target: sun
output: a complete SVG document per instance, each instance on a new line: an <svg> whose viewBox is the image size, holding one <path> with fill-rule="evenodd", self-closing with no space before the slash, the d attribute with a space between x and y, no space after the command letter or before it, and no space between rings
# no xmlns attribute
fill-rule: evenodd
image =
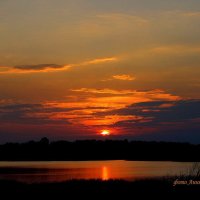
<svg viewBox="0 0 200 200"><path fill-rule="evenodd" d="M110 131L108 130L102 130L101 134L102 136L106 136L110 135Z"/></svg>

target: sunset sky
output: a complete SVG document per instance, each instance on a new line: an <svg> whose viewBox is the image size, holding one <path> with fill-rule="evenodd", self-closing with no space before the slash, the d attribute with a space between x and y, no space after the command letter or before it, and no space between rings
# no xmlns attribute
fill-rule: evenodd
<svg viewBox="0 0 200 200"><path fill-rule="evenodd" d="M46 136L53 140L64 139L68 140L87 139L101 139L101 130L110 130L109 139L154 140L174 141L200 143L200 0L194 0L58 0L0 0L0 143L36 139Z"/></svg>

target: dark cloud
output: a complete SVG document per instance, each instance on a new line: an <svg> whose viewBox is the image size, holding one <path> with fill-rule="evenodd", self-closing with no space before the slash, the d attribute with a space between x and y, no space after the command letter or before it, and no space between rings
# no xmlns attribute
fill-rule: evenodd
<svg viewBox="0 0 200 200"><path fill-rule="evenodd" d="M198 118L200 118L200 100L181 100L183 101L169 102L153 102L141 103L134 105L131 106L133 112L134 110L141 116L148 117L152 117L154 121L161 122L172 122L190 120ZM134 109L136 106L136 110Z"/></svg>
<svg viewBox="0 0 200 200"><path fill-rule="evenodd" d="M183 100L181 101L159 101L136 103L121 109L117 109L106 112L97 112L89 117L90 118L97 116L102 117L118 115L121 116L135 116L130 120L122 120L108 126L108 128L118 128L122 131L119 137L130 138L128 139L151 140L185 141L195 142L199 141L200 121L200 100ZM71 111L79 111L87 109L105 109L105 107L80 107L70 108L51 106L43 104L8 104L4 104L0 105L0 125L8 124L28 125L38 125L42 127L50 125L61 127L67 125L73 125L73 120L79 120L79 116L82 120L84 116L78 115L71 121ZM51 117L55 115L60 117L58 118ZM54 131L49 128L48 131Z"/></svg>
<svg viewBox="0 0 200 200"><path fill-rule="evenodd" d="M109 115L134 116L134 120L124 120L118 122L111 126L112 128L121 127L123 131L121 132L126 135L130 139L153 140L178 141L187 142L198 143L200 136L199 134L200 130L200 100L187 99L189 100L171 101L156 101L136 103L121 109L118 109L107 112L100 112L95 114L98 115L105 116Z"/></svg>
<svg viewBox="0 0 200 200"><path fill-rule="evenodd" d="M31 110L40 108L43 106L40 104L8 104L6 105L0 105L0 109L7 110L19 110L23 109L21 110L27 109L31 109Z"/></svg>
<svg viewBox="0 0 200 200"><path fill-rule="evenodd" d="M66 118L68 114L68 112L73 111L78 111L88 109L92 110L92 109L96 110L97 109L104 109L107 107L78 107L66 108L60 107L48 106L41 104L8 104L6 105L0 105L0 123L13 123L26 124L24 123L33 124L62 124L70 124L70 122ZM52 118L51 116L55 114L58 114L63 112L66 117L57 119ZM78 119L81 116L77 116Z"/></svg>
<svg viewBox="0 0 200 200"><path fill-rule="evenodd" d="M44 105L40 104L12 104L8 105L4 105L0 106L0 123L5 123L5 122L9 123L13 123L26 124L26 123L31 124L69 124L69 122L65 119L54 120L49 117L51 114L61 112L66 112L71 110L69 109L65 109L53 107L45 107Z"/></svg>
<svg viewBox="0 0 200 200"><path fill-rule="evenodd" d="M184 142L199 143L200 139L200 100L182 100L180 101L163 101L145 102L133 104L124 108L120 109L113 110L108 112L104 112L96 113L96 115L103 116L111 115L130 116L134 116L134 120L123 120L119 121L109 127L116 128L120 128L123 134L122 135L123 137L135 140L166 141L175 141Z"/></svg>
<svg viewBox="0 0 200 200"><path fill-rule="evenodd" d="M91 110L94 109L94 110L99 109L106 109L109 107L102 107L98 106L98 107L93 106L83 107L76 107L68 108L60 107L48 106L41 104L9 104L5 105L0 105L0 109L1 113L4 112L24 111L37 112L49 113L54 112L64 112L80 110L91 109Z"/></svg>
<svg viewBox="0 0 200 200"><path fill-rule="evenodd" d="M25 70L43 70L49 68L57 69L65 67L63 65L51 64L39 64L37 65L22 65L14 66L14 69Z"/></svg>
<svg viewBox="0 0 200 200"><path fill-rule="evenodd" d="M163 123L180 122L184 122L189 123L193 120L200 119L200 100L182 100L180 101L163 101L145 102L133 104L124 108L120 109L118 109L107 112L95 113L98 115L122 115L126 116L127 115L131 115L140 117L139 119L123 121L117 122L116 126L117 125L125 125L133 123L139 124L158 125Z"/></svg>
<svg viewBox="0 0 200 200"><path fill-rule="evenodd" d="M200 118L200 100L183 100L181 101L160 101L148 102L136 103L121 109L118 109L106 112L96 112L95 115L100 117L111 115L130 116L134 116L133 120L118 121L115 125L120 126L132 126L134 123L134 126L151 126L174 123L197 123ZM90 109L105 109L105 107L76 107L68 108L52 106L48 106L41 104L9 104L5 105L0 105L0 122L6 122L16 121L22 123L26 121L33 122L41 120L41 123L48 122L48 120L57 121L54 119L50 119L49 116L56 113L65 113L66 117L68 112L73 111L77 111ZM64 122L67 121L65 117Z"/></svg>

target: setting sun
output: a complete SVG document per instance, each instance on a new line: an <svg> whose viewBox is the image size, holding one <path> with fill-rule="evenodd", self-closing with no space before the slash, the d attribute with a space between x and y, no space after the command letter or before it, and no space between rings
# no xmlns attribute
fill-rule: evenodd
<svg viewBox="0 0 200 200"><path fill-rule="evenodd" d="M110 131L108 130L103 130L101 133L101 135L106 136L110 135Z"/></svg>

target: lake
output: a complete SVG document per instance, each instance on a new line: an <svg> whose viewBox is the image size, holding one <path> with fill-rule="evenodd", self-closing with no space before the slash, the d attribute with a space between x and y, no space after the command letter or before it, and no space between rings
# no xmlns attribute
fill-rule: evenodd
<svg viewBox="0 0 200 200"><path fill-rule="evenodd" d="M131 161L118 160L114 161L63 161L31 162L0 162L0 180L14 180L22 182L30 183L49 182L57 182L69 180L74 179L99 179L103 180L116 179L133 180L147 178L152 178L169 175L177 175L191 167L193 163L185 162L172 162L142 161Z"/></svg>

